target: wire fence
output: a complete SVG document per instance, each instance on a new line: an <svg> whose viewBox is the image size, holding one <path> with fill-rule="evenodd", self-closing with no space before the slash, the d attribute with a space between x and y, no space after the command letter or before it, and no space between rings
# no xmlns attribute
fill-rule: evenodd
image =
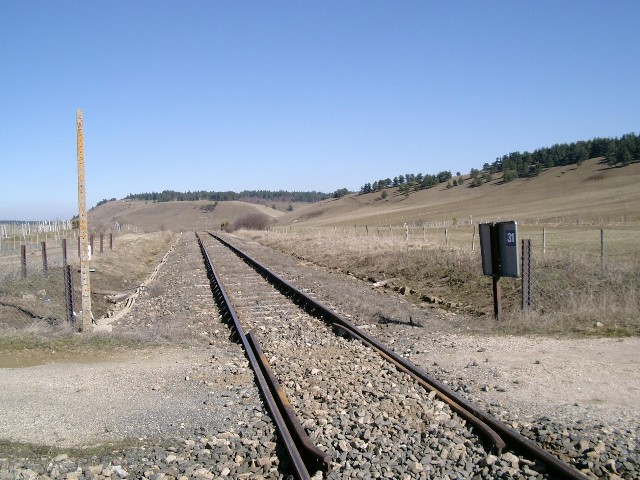
<svg viewBox="0 0 640 480"><path fill-rule="evenodd" d="M591 224L561 225L519 224L518 229L519 239L531 239L532 254L537 258L541 256L564 256L579 261L598 261L605 265L640 261L640 224L621 223L604 226ZM375 237L382 239L402 240L411 245L422 244L445 246L479 252L480 246L477 224L447 225L445 221L419 225L411 224L382 226L355 225L351 227L274 227L270 230L278 233L301 234L315 234L328 236Z"/></svg>
<svg viewBox="0 0 640 480"><path fill-rule="evenodd" d="M66 258L69 263L74 263L79 257L79 232L71 226L71 222L27 222L23 223L6 223L0 224L0 279L4 280L13 276L25 276L45 273L50 269L64 266L63 244L66 244ZM138 228L132 225L121 225L117 223L104 231L90 233L90 243L92 252L96 254L112 247L113 238L121 234L129 232L139 232Z"/></svg>

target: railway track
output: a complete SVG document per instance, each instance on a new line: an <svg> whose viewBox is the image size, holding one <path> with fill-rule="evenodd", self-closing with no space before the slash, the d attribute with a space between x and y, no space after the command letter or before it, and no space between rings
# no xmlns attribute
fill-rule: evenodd
<svg viewBox="0 0 640 480"><path fill-rule="evenodd" d="M291 457L291 471L298 478L310 478L322 471L323 478L587 478L581 473L482 411L345 319L334 313L218 236L201 233L198 238L209 275L214 296L225 320L244 347L287 452Z"/></svg>

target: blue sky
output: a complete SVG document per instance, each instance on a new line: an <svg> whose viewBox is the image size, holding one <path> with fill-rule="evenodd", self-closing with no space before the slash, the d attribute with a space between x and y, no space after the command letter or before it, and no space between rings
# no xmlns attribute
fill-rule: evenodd
<svg viewBox="0 0 640 480"><path fill-rule="evenodd" d="M107 2L0 0L0 219L66 219L77 213L76 109L83 109L88 207L103 199L148 191L276 189L333 191L339 188L359 189L366 182L406 173L466 172L507 153L596 137L615 137L640 130L640 27L640 2L635 0L597 1L344 1L111 1Z"/></svg>

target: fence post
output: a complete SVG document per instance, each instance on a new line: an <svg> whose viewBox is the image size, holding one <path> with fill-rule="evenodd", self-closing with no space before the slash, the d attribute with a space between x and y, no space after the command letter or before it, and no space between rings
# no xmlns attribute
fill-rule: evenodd
<svg viewBox="0 0 640 480"><path fill-rule="evenodd" d="M100 233L100 252L102 255L103 251L104 235L104 233Z"/></svg>
<svg viewBox="0 0 640 480"><path fill-rule="evenodd" d="M68 262L67 261L67 240L68 239L64 238L62 240L62 252L63 266L66 266Z"/></svg>
<svg viewBox="0 0 640 480"><path fill-rule="evenodd" d="M547 228L543 227L542 238L542 247L543 245L542 252L544 256L546 253L546 229Z"/></svg>
<svg viewBox="0 0 640 480"><path fill-rule="evenodd" d="M26 249L26 245L21 245L21 268L22 278L26 278L27 274L27 270Z"/></svg>
<svg viewBox="0 0 640 480"><path fill-rule="evenodd" d="M74 312L75 308L74 302L73 279L73 273L71 267L71 265L65 264L63 269L64 287L65 302L67 322L75 329L75 316Z"/></svg>
<svg viewBox="0 0 640 480"><path fill-rule="evenodd" d="M475 243L476 231L476 227L474 223L473 227L472 240L472 252L476 251L475 250Z"/></svg>
<svg viewBox="0 0 640 480"><path fill-rule="evenodd" d="M46 249L46 241L42 241L41 244L42 252L42 256L43 272L46 276L48 273L47 251Z"/></svg>
<svg viewBox="0 0 640 480"><path fill-rule="evenodd" d="M113 233L110 233L110 238L109 242L110 250L113 250Z"/></svg>
<svg viewBox="0 0 640 480"><path fill-rule="evenodd" d="M522 239L522 256L521 260L522 282L522 311L529 312L531 305L531 239Z"/></svg>
<svg viewBox="0 0 640 480"><path fill-rule="evenodd" d="M448 246L448 229L445 225L445 245Z"/></svg>
<svg viewBox="0 0 640 480"><path fill-rule="evenodd" d="M604 229L602 226L600 229L600 251L601 265L601 269L604 269Z"/></svg>

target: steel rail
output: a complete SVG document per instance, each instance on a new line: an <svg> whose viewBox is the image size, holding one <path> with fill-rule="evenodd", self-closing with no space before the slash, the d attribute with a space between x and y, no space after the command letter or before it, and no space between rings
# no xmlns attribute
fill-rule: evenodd
<svg viewBox="0 0 640 480"><path fill-rule="evenodd" d="M330 471L330 463L331 455L318 448L311 440L304 429L292 407L288 398L273 372L268 361L261 348L254 328L247 333L247 337L257 357L260 361L265 377L269 385L281 411L286 413L284 418L290 431L295 431L294 441L296 439L296 445L302 456L306 465L325 472Z"/></svg>
<svg viewBox="0 0 640 480"><path fill-rule="evenodd" d="M474 426L479 429L481 434L495 446L499 455L501 455L506 445L504 441L499 434L476 416L440 391L429 383L424 380L414 372L377 347L359 334L357 331L345 325L334 324L334 328L341 334L357 339L366 345L374 349L386 360L393 364L400 370L412 377L419 384L429 391L434 391L436 396L442 401L450 406L450 408L467 421Z"/></svg>
<svg viewBox="0 0 640 480"><path fill-rule="evenodd" d="M271 282L284 294L288 294L302 307L309 313L314 315L331 324L336 324L349 330L350 333L365 341L383 353L385 357L392 359L394 364L400 365L441 393L463 409L469 412L505 440L508 447L536 459L562 478L574 480L588 480L587 476L572 466L562 461L535 443L509 427L503 422L488 413L483 411L417 366L405 358L385 346L372 336L361 330L354 324L343 318L318 301L310 297L254 259L249 256L219 236L209 232L211 236L229 248Z"/></svg>
<svg viewBox="0 0 640 480"><path fill-rule="evenodd" d="M235 330L245 350L246 355L250 363L259 386L265 400L290 458L296 475L299 480L311 480L311 477L303 460L297 448L296 443L288 429L282 414L273 396L254 352L249 343L221 281L214 268L210 257L199 235L195 233L197 238L204 260L214 298L221 311L223 318L231 319Z"/></svg>

